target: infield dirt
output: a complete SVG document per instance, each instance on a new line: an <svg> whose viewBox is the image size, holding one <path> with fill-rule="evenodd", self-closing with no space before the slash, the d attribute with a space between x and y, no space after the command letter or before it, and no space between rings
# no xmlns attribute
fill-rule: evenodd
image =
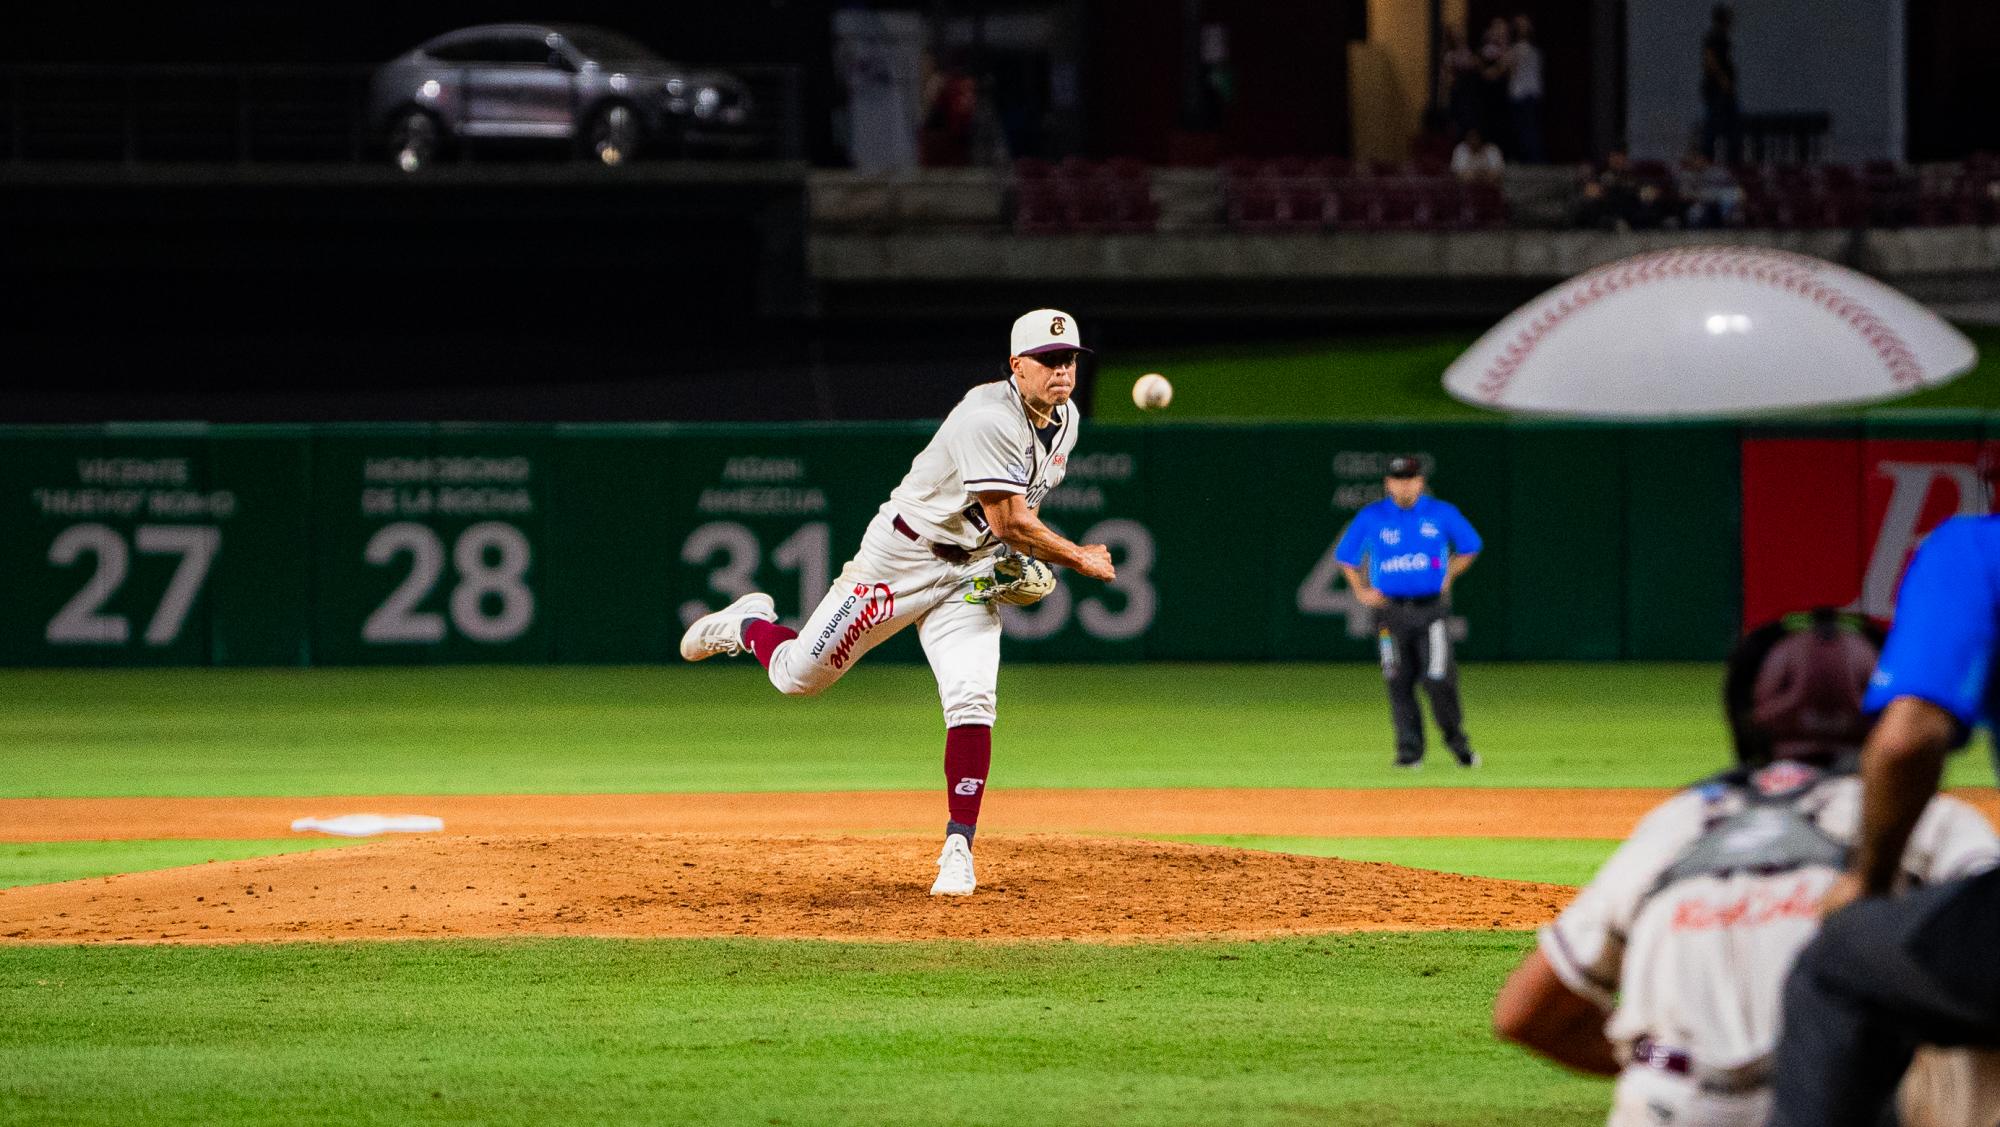
<svg viewBox="0 0 2000 1127"><path fill-rule="evenodd" d="M990 796L979 842L980 892L965 899L928 896L941 810L936 792L50 799L0 799L0 841L279 837L296 817L362 812L435 814L448 832L303 853L0 890L0 941L137 943L548 935L643 937L758 936L845 939L1131 940L1371 930L1532 927L1555 916L1574 890L1330 858L1117 838L1105 834L1621 838L1668 790L1429 788L1328 790L1010 790ZM2000 804L1989 790L1964 794L1991 817Z"/></svg>
<svg viewBox="0 0 2000 1127"><path fill-rule="evenodd" d="M1559 886L1468 877L1381 864L1186 844L1048 835L999 836L979 842L980 891L962 899L927 895L936 840L929 836L568 834L400 839L346 848L0 890L0 941L39 943L148 943L526 936L679 937L751 936L868 940L958 939L1111 941L1200 937L1235 938L1334 931L1523 928L1550 920L1574 892Z"/></svg>

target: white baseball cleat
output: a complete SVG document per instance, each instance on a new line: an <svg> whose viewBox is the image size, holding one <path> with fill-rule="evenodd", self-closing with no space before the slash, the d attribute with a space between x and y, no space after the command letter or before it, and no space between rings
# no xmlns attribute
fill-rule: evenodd
<svg viewBox="0 0 2000 1127"><path fill-rule="evenodd" d="M744 618L756 618L768 621L776 621L774 603L770 596L760 592L753 592L739 598L722 609L698 618L687 628L680 642L680 655L688 662L698 662L717 655L736 655L745 652L741 631Z"/></svg>
<svg viewBox="0 0 2000 1127"><path fill-rule="evenodd" d="M947 837L937 862L939 873L930 890L932 895L970 895L975 891L976 883L972 854L967 839L962 834L952 834Z"/></svg>

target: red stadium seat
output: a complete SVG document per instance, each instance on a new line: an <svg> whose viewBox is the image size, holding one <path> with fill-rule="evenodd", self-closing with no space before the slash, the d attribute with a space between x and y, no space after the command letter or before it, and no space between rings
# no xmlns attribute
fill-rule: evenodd
<svg viewBox="0 0 2000 1127"><path fill-rule="evenodd" d="M1328 208L1328 191L1324 181L1317 178L1303 177L1286 182L1281 189L1281 206L1284 219L1289 226L1305 229L1317 229L1326 223Z"/></svg>
<svg viewBox="0 0 2000 1127"><path fill-rule="evenodd" d="M1150 180L1150 172L1144 163L1136 159L1128 157L1118 157L1107 160L1103 166L1104 174L1116 180L1129 182Z"/></svg>
<svg viewBox="0 0 2000 1127"><path fill-rule="evenodd" d="M1064 198L1064 188L1050 181L1032 179L1016 183L1014 228L1017 232L1027 234L1064 233L1071 230L1070 214Z"/></svg>
<svg viewBox="0 0 2000 1127"><path fill-rule="evenodd" d="M1280 224L1279 196L1275 188L1266 184L1257 183L1245 185L1231 194L1227 206L1227 221L1232 228L1247 230L1264 230L1274 228Z"/></svg>
<svg viewBox="0 0 2000 1127"><path fill-rule="evenodd" d="M1338 229L1349 230L1371 229L1379 224L1383 206L1381 183L1371 177L1352 177L1334 182L1332 189L1334 205L1330 219Z"/></svg>
<svg viewBox="0 0 2000 1127"><path fill-rule="evenodd" d="M1307 174L1325 179L1344 178L1353 174L1353 162L1344 157L1334 156L1314 158L1307 165Z"/></svg>
<svg viewBox="0 0 2000 1127"><path fill-rule="evenodd" d="M1081 156L1070 156L1062 159L1055 169L1056 175L1062 178L1072 180L1085 180L1097 176L1101 170L1097 163Z"/></svg>
<svg viewBox="0 0 2000 1127"><path fill-rule="evenodd" d="M1376 225L1385 229L1411 229L1429 226L1432 209L1426 191L1421 184L1410 179L1400 177L1383 185L1380 198L1381 202Z"/></svg>

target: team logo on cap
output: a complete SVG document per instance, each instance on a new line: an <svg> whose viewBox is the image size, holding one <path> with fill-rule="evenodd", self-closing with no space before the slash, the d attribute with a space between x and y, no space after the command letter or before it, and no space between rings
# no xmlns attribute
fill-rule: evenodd
<svg viewBox="0 0 2000 1127"><path fill-rule="evenodd" d="M1066 319L1061 316L1057 316L1052 319L1050 326L1049 331L1052 336L1061 336L1065 334L1066 330Z"/></svg>

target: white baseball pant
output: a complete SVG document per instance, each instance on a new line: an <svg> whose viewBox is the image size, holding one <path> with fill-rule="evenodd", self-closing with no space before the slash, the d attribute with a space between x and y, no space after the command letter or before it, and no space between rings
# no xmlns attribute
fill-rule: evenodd
<svg viewBox="0 0 2000 1127"><path fill-rule="evenodd" d="M957 565L938 558L926 546L895 531L889 516L879 513L869 525L856 556L845 564L839 577L795 638L778 646L768 666L769 679L782 693L815 696L833 684L873 647L913 622L936 681L947 727L994 724L1002 627L996 605L966 602L975 578L991 572L990 553Z"/></svg>
<svg viewBox="0 0 2000 1127"><path fill-rule="evenodd" d="M1637 1065L1625 1068L1617 1078L1608 1127L1762 1127L1769 1113L1771 1094L1768 1085L1737 1093L1721 1093L1706 1091L1688 1077Z"/></svg>

